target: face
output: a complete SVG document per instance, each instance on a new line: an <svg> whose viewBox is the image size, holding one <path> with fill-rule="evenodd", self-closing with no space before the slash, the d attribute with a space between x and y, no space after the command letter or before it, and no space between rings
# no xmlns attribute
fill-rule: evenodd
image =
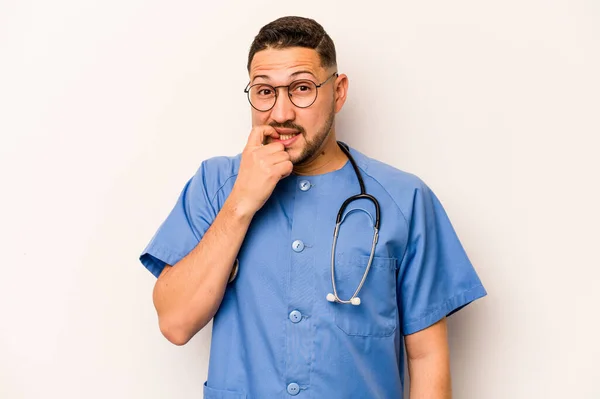
<svg viewBox="0 0 600 399"><path fill-rule="evenodd" d="M323 68L317 52L312 49L294 47L282 49L269 49L257 52L252 61L250 71L250 85L264 83L274 87L288 85L294 81L311 81L318 85L327 80L317 91L316 101L306 108L300 108L292 103L285 88L278 88L275 105L270 110L263 112L251 107L253 127L260 125L270 125L276 129L280 135L279 139L284 145L295 165L301 165L311 161L333 136L335 114L342 108L345 98L347 79L344 75L338 77L334 76L335 68ZM306 87L301 85L292 89L292 98L300 98L306 91ZM268 137L269 142L274 140ZM295 97L294 92L299 93Z"/></svg>

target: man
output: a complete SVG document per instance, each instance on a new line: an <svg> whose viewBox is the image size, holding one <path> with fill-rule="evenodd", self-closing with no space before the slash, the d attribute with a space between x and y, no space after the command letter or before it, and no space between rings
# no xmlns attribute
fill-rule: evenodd
<svg viewBox="0 0 600 399"><path fill-rule="evenodd" d="M184 188L180 198L139 259L157 278L153 296L161 331L172 344L184 345L214 317L208 379L203 387L205 399L282 398L293 396L316 398L402 398L405 344L409 367L411 398L451 398L451 387L445 317L486 294L437 197L419 178L377 161L365 155L336 141L335 114L342 109L348 93L348 77L338 72L334 44L320 25L311 19L286 16L263 27L253 41L248 58L249 83L246 90L252 111L252 129L242 154L205 160ZM342 207L345 200L363 191L367 194ZM334 245L335 223L341 222Z"/></svg>

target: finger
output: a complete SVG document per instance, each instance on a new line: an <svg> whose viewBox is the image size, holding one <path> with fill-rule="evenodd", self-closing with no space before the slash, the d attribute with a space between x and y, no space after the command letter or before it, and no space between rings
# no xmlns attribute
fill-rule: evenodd
<svg viewBox="0 0 600 399"><path fill-rule="evenodd" d="M292 173L293 169L293 165L291 161L288 160L283 162L278 163L273 166L275 172L281 176L281 178L287 177L288 176Z"/></svg>
<svg viewBox="0 0 600 399"><path fill-rule="evenodd" d="M262 125L254 128L251 131L248 138L247 145L254 146L260 146L264 143L265 137L270 136L275 138L279 138L279 135L276 130L272 127L268 125Z"/></svg>
<svg viewBox="0 0 600 399"><path fill-rule="evenodd" d="M288 152L284 151L280 151L270 154L265 157L265 162L270 165L274 165L283 162L290 160L290 156Z"/></svg>
<svg viewBox="0 0 600 399"><path fill-rule="evenodd" d="M261 147L257 148L256 152L257 151L262 154L267 155L273 154L279 152L285 152L285 146L280 142L272 142Z"/></svg>

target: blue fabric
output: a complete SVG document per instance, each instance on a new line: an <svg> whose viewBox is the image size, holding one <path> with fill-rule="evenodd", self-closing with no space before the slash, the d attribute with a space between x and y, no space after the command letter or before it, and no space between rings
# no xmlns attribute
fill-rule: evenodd
<svg viewBox="0 0 600 399"><path fill-rule="evenodd" d="M404 336L421 330L487 294L465 252L439 200L421 179L350 149L363 175L367 192L377 198L381 206L380 235L370 272L359 296L363 302L358 306L329 303L325 296L332 291L330 268L331 249L336 216L343 200L361 191L350 161L340 170L318 176L290 176L280 181L264 207L255 215L238 256L240 273L227 288L221 305L214 319L208 378L205 384L205 398L290 398L287 388L291 382L300 386L299 398L401 398L403 390ZM141 255L140 260L156 277L166 264L175 264L195 247L214 219L234 185L240 161L238 156L207 159L186 185L175 206ZM359 208L375 215L373 204L365 199L351 203L340 232L336 252L336 279L339 297L349 299L359 283L370 253L373 233L370 217L363 211L348 212ZM299 239L305 246L296 246L294 251L291 243Z"/></svg>

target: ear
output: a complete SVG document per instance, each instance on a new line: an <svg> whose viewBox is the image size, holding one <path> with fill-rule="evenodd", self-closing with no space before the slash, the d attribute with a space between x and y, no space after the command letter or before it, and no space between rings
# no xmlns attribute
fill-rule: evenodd
<svg viewBox="0 0 600 399"><path fill-rule="evenodd" d="M335 112L338 113L342 108L347 98L348 86L349 83L347 75L341 73L336 79L333 84L334 84L335 96Z"/></svg>

